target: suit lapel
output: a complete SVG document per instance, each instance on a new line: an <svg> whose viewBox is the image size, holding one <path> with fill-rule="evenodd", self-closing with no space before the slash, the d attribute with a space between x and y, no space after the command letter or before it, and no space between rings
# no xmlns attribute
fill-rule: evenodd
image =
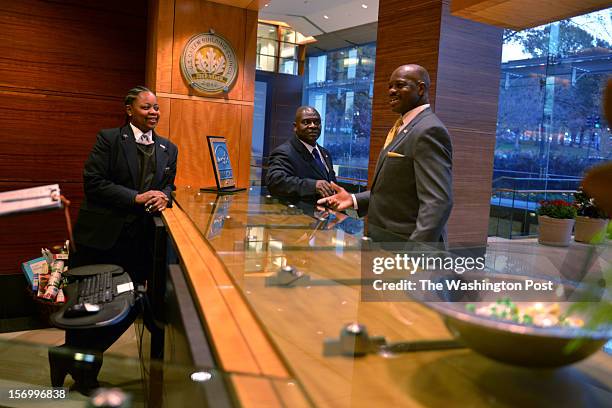
<svg viewBox="0 0 612 408"><path fill-rule="evenodd" d="M153 139L155 142L156 164L156 171L153 186L161 188L160 184L165 173L166 164L168 163L169 156L166 144L161 144L158 137L154 131L153 133Z"/></svg>
<svg viewBox="0 0 612 408"><path fill-rule="evenodd" d="M133 132L130 126L128 125L120 129L121 134L123 151L127 162L131 177L132 177L133 187L136 188L139 184L139 178L140 176L138 166L138 160L137 149L135 140Z"/></svg>

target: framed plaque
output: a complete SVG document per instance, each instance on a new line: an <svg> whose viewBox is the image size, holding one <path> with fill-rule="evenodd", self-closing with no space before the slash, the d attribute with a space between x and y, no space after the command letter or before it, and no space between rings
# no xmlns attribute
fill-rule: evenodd
<svg viewBox="0 0 612 408"><path fill-rule="evenodd" d="M213 191L229 193L244 190L235 187L236 184L231 164L229 152L225 137L217 136L207 136L207 139L217 187L216 188L202 188L201 191Z"/></svg>

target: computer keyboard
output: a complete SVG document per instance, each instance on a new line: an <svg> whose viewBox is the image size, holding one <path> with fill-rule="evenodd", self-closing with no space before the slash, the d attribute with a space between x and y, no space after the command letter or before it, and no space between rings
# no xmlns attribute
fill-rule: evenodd
<svg viewBox="0 0 612 408"><path fill-rule="evenodd" d="M73 282L69 284L63 289L67 300L65 306L51 316L51 321L55 326L66 329L87 328L99 327L114 324L122 320L128 313L135 303L135 294L130 277L126 272L113 270L102 272L88 276L83 274L72 276ZM77 314L69 312L65 315L68 310L73 309L77 306L98 305L96 313L83 313Z"/></svg>
<svg viewBox="0 0 612 408"><path fill-rule="evenodd" d="M81 280L78 284L78 296L77 303L85 303L96 304L111 302L116 295L117 297L117 285L113 285L113 280L111 271L105 273L91 276Z"/></svg>

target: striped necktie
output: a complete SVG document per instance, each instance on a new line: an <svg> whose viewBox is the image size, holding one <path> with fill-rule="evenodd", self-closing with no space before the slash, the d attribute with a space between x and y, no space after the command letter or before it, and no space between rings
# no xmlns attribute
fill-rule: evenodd
<svg viewBox="0 0 612 408"><path fill-rule="evenodd" d="M384 144L383 149L387 147L393 140L396 136L400 128L402 127L403 123L403 116L400 116L396 121L394 125L390 130L387 136Z"/></svg>

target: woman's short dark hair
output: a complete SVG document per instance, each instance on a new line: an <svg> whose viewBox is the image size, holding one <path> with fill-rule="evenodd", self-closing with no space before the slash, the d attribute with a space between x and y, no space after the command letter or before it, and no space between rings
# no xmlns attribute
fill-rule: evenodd
<svg viewBox="0 0 612 408"><path fill-rule="evenodd" d="M133 101L137 98L140 93L145 92L149 92L153 94L154 94L152 91L147 88L143 86L136 86L128 91L128 92L124 99L124 105L132 105Z"/></svg>

